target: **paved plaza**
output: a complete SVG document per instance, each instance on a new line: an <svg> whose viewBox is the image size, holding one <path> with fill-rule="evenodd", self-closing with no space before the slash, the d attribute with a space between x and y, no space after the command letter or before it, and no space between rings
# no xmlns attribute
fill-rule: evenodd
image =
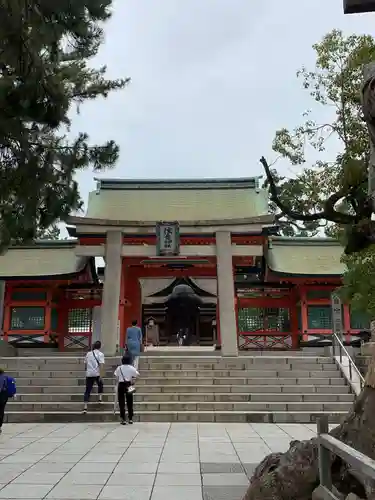
<svg viewBox="0 0 375 500"><path fill-rule="evenodd" d="M0 499L103 500L163 500L167 499L190 500L241 500L255 466L269 453L287 449L292 439L307 439L315 435L315 425L289 424L282 425L266 424L239 424L141 423L123 427L117 424L7 424L0 438Z"/></svg>

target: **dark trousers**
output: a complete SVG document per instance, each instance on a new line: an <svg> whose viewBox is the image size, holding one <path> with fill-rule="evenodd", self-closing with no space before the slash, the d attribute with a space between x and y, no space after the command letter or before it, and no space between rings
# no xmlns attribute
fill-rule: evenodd
<svg viewBox="0 0 375 500"><path fill-rule="evenodd" d="M4 419L4 415L5 409L8 399L8 398L7 394L2 393L1 395L0 393L0 428L2 427Z"/></svg>
<svg viewBox="0 0 375 500"><path fill-rule="evenodd" d="M95 383L98 385L98 393L101 394L103 393L103 383L100 377L86 377L86 387L84 397L84 402L88 402L89 401L92 390Z"/></svg>
<svg viewBox="0 0 375 500"><path fill-rule="evenodd" d="M133 410L133 392L128 392L128 388L132 385L128 382L119 382L118 387L118 401L121 419L125 421L125 401L127 406L128 416L129 420L132 420L134 415Z"/></svg>

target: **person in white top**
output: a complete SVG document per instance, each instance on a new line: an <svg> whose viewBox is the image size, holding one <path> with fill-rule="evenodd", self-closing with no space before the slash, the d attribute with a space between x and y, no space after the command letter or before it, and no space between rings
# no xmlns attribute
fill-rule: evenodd
<svg viewBox="0 0 375 500"><path fill-rule="evenodd" d="M125 408L125 400L128 413L129 424L133 424L133 418L134 414L133 405L133 399L134 389L132 386L133 379L139 376L139 374L132 364L132 358L128 355L124 355L122 359L122 364L116 368L114 373L117 383L117 394L121 420L121 425L126 425Z"/></svg>
<svg viewBox="0 0 375 500"><path fill-rule="evenodd" d="M102 403L103 385L102 378L104 371L104 367L105 361L104 354L100 351L101 347L101 341L97 341L92 345L92 350L87 353L85 359L86 381L86 387L84 397L84 413L88 412L87 411L87 405L89 401L92 389L95 383L98 385L99 402Z"/></svg>

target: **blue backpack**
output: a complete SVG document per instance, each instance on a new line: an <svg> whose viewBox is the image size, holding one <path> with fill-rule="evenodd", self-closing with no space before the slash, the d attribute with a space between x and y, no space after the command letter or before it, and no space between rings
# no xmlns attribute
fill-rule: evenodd
<svg viewBox="0 0 375 500"><path fill-rule="evenodd" d="M13 397L15 396L17 391L16 388L16 384L15 379L9 376L6 377L7 381L7 393L9 398Z"/></svg>
<svg viewBox="0 0 375 500"><path fill-rule="evenodd" d="M16 393L16 384L15 379L11 377L6 375L2 375L1 377L0 375L0 381L1 393L6 393L8 398L14 397Z"/></svg>

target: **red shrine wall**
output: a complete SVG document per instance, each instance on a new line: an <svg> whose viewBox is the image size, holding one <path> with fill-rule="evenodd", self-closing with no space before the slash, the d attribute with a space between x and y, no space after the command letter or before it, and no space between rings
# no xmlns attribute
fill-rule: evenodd
<svg viewBox="0 0 375 500"><path fill-rule="evenodd" d="M269 274L261 292L257 289L251 297L237 292L235 303L237 319L237 332L240 349L275 348L283 349L298 348L300 338L307 343L311 337L329 335L333 332L329 316L331 304L330 293L340 285L340 280L333 277L330 283L326 279L281 277ZM26 340L33 344L56 342L61 350L74 349L85 349L90 347L94 321L94 309L101 306L101 289L96 285L84 290L79 288L91 282L91 276L84 273L69 280L46 279L32 282L28 279L6 282L3 321L3 337L5 341ZM155 263L144 257L125 257L122 264L121 289L119 304L120 342L124 344L124 332L134 319L142 321L142 299L140 278L217 277L216 257L199 258L208 262L185 269L171 269ZM366 320L362 323L351 314L349 306L343 305L343 320L344 332L348 341L366 327ZM233 236L231 242L239 244L260 244L263 237L251 236L245 238ZM214 244L213 238L183 237L181 244ZM150 239L145 237L123 239L126 245L150 244ZM253 265L253 257L234 257L233 265ZM218 341L220 345L219 299L216 309ZM98 239L89 238L80 243L98 245ZM73 290L65 291L66 286L73 286Z"/></svg>
<svg viewBox="0 0 375 500"><path fill-rule="evenodd" d="M11 282L6 284L4 300L3 333L3 340L10 341L14 340L21 335L26 337L27 336L36 341L43 342L49 342L49 336L53 329L52 320L52 312L57 306L53 292L53 287L40 284L35 284L34 288L23 288L24 283L15 283Z"/></svg>
<svg viewBox="0 0 375 500"><path fill-rule="evenodd" d="M97 297L84 296L79 299L68 296L59 289L57 282L39 283L26 287L24 282L9 282L6 286L4 301L3 336L5 341L27 340L33 344L51 342L55 337L61 350L87 348L91 343L93 308L101 305L100 293ZM237 294L235 305L238 321L237 327L240 348L298 348L299 334L305 342L313 336L331 335L332 331L327 318L318 316L330 310L331 304L328 294L338 286L321 286L314 284L300 284L279 294L275 293L277 285L270 287L271 293L256 297L245 297ZM167 271L161 268L147 267L142 268L124 259L121 286L121 296L119 302L119 315L121 338L121 345L124 341L124 332L135 318L141 324L142 312L140 278L191 277L216 277L216 265L189 270ZM347 342L367 326L352 325L349 306L343 304L343 324ZM285 326L286 331L272 320L272 311L288 311L288 322ZM216 309L216 318L219 344L220 342L219 302ZM265 311L263 323L259 324L261 311ZM319 298L319 292L324 292L328 296Z"/></svg>
<svg viewBox="0 0 375 500"><path fill-rule="evenodd" d="M27 279L8 280L5 285L4 296L3 321L3 340L13 343L22 342L24 346L48 345L59 346L63 351L66 346L84 348L90 346L92 329L91 312L93 307L101 304L101 300L97 293L86 285L92 281L91 270L87 267L80 272L66 279L51 278L41 279Z"/></svg>

